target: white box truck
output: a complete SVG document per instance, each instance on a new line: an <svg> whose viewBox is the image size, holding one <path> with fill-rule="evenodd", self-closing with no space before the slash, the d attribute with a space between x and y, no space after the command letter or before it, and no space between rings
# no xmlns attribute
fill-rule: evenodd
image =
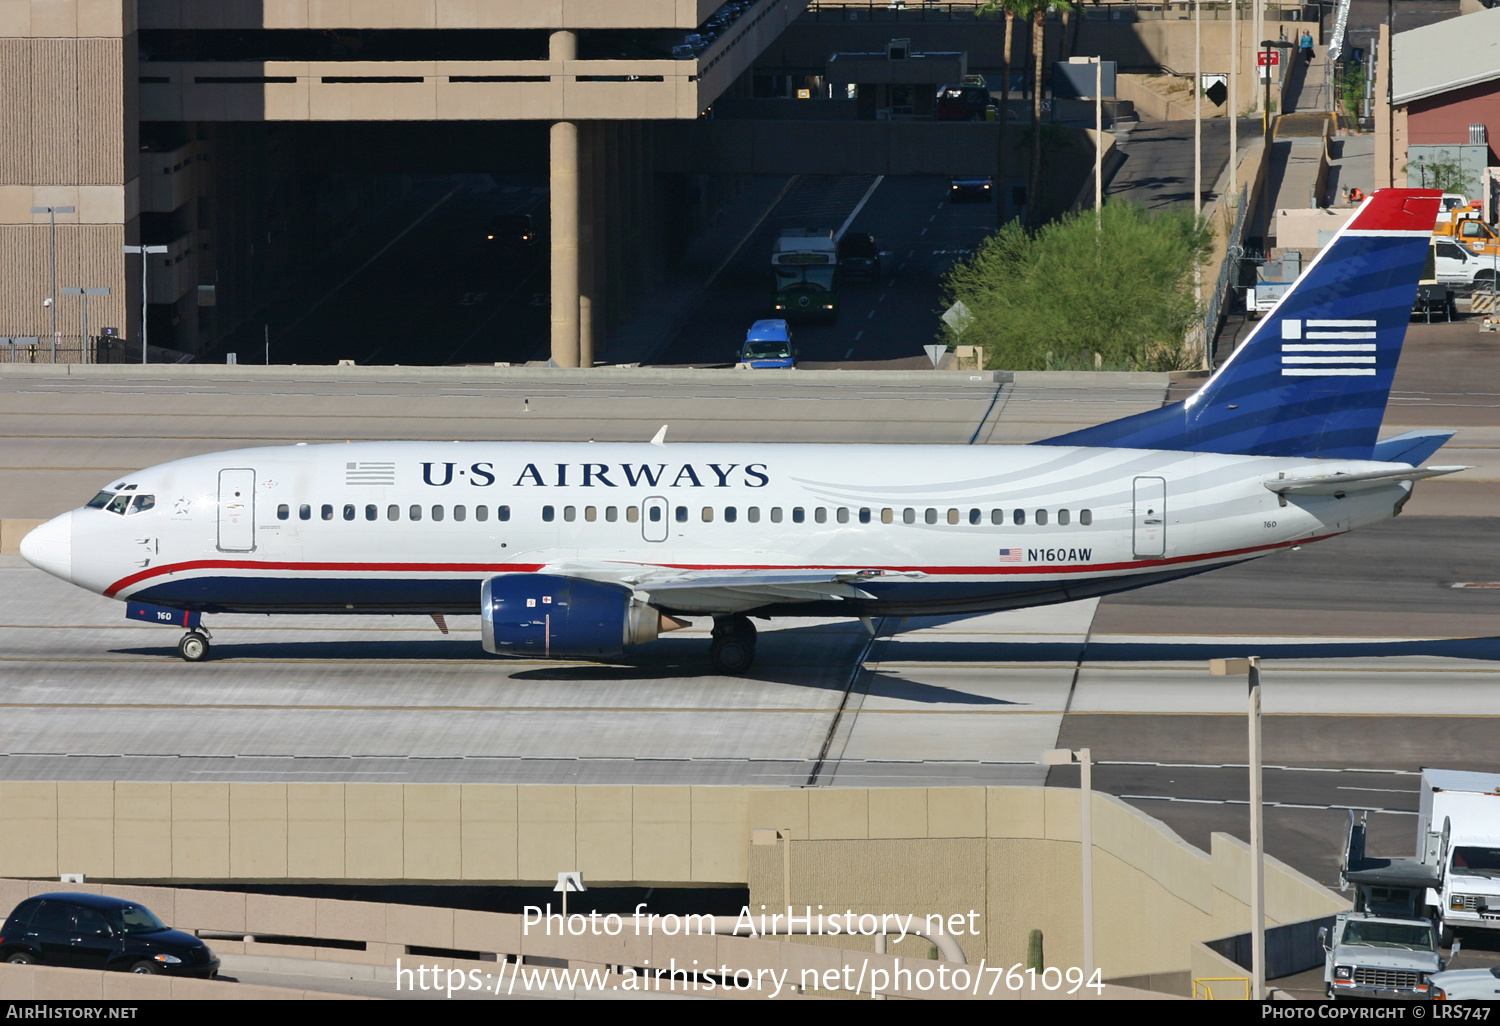
<svg viewBox="0 0 1500 1026"><path fill-rule="evenodd" d="M1423 768L1416 839L1418 853L1429 843L1430 834L1443 832L1445 820L1448 825L1448 853L1440 891L1428 888L1427 900L1447 939L1457 931L1484 929L1500 934L1500 774Z"/></svg>

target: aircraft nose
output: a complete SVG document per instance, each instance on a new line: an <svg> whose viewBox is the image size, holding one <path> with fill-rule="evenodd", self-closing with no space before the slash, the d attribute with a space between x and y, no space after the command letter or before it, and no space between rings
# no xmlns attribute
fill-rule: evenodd
<svg viewBox="0 0 1500 1026"><path fill-rule="evenodd" d="M66 581L71 581L72 567L72 512L67 512L45 523L28 533L22 541L19 550L22 557L33 566Z"/></svg>

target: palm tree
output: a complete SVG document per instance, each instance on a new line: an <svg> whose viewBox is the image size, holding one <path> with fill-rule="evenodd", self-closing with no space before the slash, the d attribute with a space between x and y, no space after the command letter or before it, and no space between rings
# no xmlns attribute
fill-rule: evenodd
<svg viewBox="0 0 1500 1026"><path fill-rule="evenodd" d="M976 13L981 16L992 18L1003 15L1005 23L1004 32L1003 68L999 113L998 174L997 188L1001 197L1008 196L1009 153L1007 136L1010 71L1013 59L1014 25L1018 13L1025 17L1029 12L1025 5L1026 0L990 0L978 6ZM1005 200L997 198L997 210L1002 219L1004 215Z"/></svg>
<svg viewBox="0 0 1500 1026"><path fill-rule="evenodd" d="M1027 225L1034 227L1039 223L1041 205L1037 201L1041 176L1041 109L1044 86L1045 24L1047 13L1072 10L1072 4L1064 0L1024 0L1032 22L1034 62L1031 121L1031 158L1027 192Z"/></svg>
<svg viewBox="0 0 1500 1026"><path fill-rule="evenodd" d="M1000 188L1005 188L1004 182L1008 171L1008 152L1006 144L1006 106L1008 99L1009 73L1012 56L1013 27L1016 17L1029 18L1032 24L1030 43L1034 59L1030 129L1031 157L1027 190L1027 224L1034 226L1039 216L1040 204L1036 202L1041 176L1041 106L1044 87L1045 43L1045 18L1050 11L1072 11L1073 5L1065 0L989 0L977 7L977 13L992 17L1002 12L1006 20L1004 79L1002 85L1000 148Z"/></svg>

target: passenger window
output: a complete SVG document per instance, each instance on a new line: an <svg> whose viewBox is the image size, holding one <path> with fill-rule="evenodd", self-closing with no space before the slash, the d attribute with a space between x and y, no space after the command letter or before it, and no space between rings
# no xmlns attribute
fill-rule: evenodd
<svg viewBox="0 0 1500 1026"><path fill-rule="evenodd" d="M1070 522L1070 511L1066 509L1059 509L1057 516L1059 525L1068 525Z"/></svg>
<svg viewBox="0 0 1500 1026"><path fill-rule="evenodd" d="M894 521L894 510L891 508L883 508L881 512L881 522L884 524L892 524Z"/></svg>
<svg viewBox="0 0 1500 1026"><path fill-rule="evenodd" d="M938 517L938 511L933 508L926 508L924 519L927 524L933 524L937 523Z"/></svg>
<svg viewBox="0 0 1500 1026"><path fill-rule="evenodd" d="M286 504L280 504L277 508L276 519L286 521L289 517L289 506Z"/></svg>
<svg viewBox="0 0 1500 1026"><path fill-rule="evenodd" d="M563 518L565 522L574 522L576 519L577 511L576 507L570 505L564 507L563 514Z"/></svg>
<svg viewBox="0 0 1500 1026"><path fill-rule="evenodd" d="M779 507L771 507L769 516L772 523L781 523L783 519L783 510Z"/></svg>
<svg viewBox="0 0 1500 1026"><path fill-rule="evenodd" d="M1003 525L1005 521L1004 510L1000 509L992 509L991 514L991 522L995 525Z"/></svg>
<svg viewBox="0 0 1500 1026"><path fill-rule="evenodd" d="M947 515L947 521L951 526L960 523L960 511L955 508L949 508Z"/></svg>
<svg viewBox="0 0 1500 1026"><path fill-rule="evenodd" d="M584 510L584 520L591 523L597 521L597 516L598 512L597 507L591 506L587 506Z"/></svg>
<svg viewBox="0 0 1500 1026"><path fill-rule="evenodd" d="M640 517L640 512L639 507L631 506L626 508L626 521L633 524L638 522Z"/></svg>
<svg viewBox="0 0 1500 1026"><path fill-rule="evenodd" d="M974 508L969 511L969 523L972 525L979 525L982 521L982 510Z"/></svg>
<svg viewBox="0 0 1500 1026"><path fill-rule="evenodd" d="M330 521L333 519L334 509L332 505L328 504L323 504L321 507L321 519L325 521Z"/></svg>
<svg viewBox="0 0 1500 1026"><path fill-rule="evenodd" d="M306 521L311 519L311 506L308 504L301 504L299 507L299 519Z"/></svg>
<svg viewBox="0 0 1500 1026"><path fill-rule="evenodd" d="M1038 509L1035 514L1035 520L1037 525L1041 526L1047 524L1048 520L1048 511L1044 509Z"/></svg>
<svg viewBox="0 0 1500 1026"><path fill-rule="evenodd" d="M441 505L433 505L430 510L430 518L434 521L442 521L444 518L444 507Z"/></svg>
<svg viewBox="0 0 1500 1026"><path fill-rule="evenodd" d="M605 520L610 523L617 522L618 518L618 507L610 506L605 508Z"/></svg>
<svg viewBox="0 0 1500 1026"><path fill-rule="evenodd" d="M814 518L816 523L827 523L827 508L819 507L814 510Z"/></svg>
<svg viewBox="0 0 1500 1026"><path fill-rule="evenodd" d="M870 524L872 517L872 512L870 508L861 508L859 511L859 523L864 524Z"/></svg>
<svg viewBox="0 0 1500 1026"><path fill-rule="evenodd" d="M420 521L423 515L421 506L413 503L409 508L408 514L410 521Z"/></svg>
<svg viewBox="0 0 1500 1026"><path fill-rule="evenodd" d="M388 506L386 513L388 521L395 521L399 520L400 512L398 505L393 504Z"/></svg>
<svg viewBox="0 0 1500 1026"><path fill-rule="evenodd" d="M677 506L675 509L675 518L678 523L686 523L688 519L688 509L684 506Z"/></svg>
<svg viewBox="0 0 1500 1026"><path fill-rule="evenodd" d="M356 517L356 507L352 504L346 504L343 508L343 519L346 521L353 521Z"/></svg>
<svg viewBox="0 0 1500 1026"><path fill-rule="evenodd" d="M850 512L847 508L841 507L837 509L836 518L837 522L841 524L847 524L850 520Z"/></svg>
<svg viewBox="0 0 1500 1026"><path fill-rule="evenodd" d="M714 511L712 507L703 507L701 511L701 518L704 523L712 522L714 518Z"/></svg>
<svg viewBox="0 0 1500 1026"><path fill-rule="evenodd" d="M652 506L648 511L648 518L651 523L658 523L662 521L663 517L663 510L658 506Z"/></svg>
<svg viewBox="0 0 1500 1026"><path fill-rule="evenodd" d="M792 519L794 523L801 523L805 522L806 517L804 508L800 507L794 507L792 511Z"/></svg>
<svg viewBox="0 0 1500 1026"><path fill-rule="evenodd" d="M453 509L453 519L460 522L465 520L467 515L466 507L462 505L456 505Z"/></svg>
<svg viewBox="0 0 1500 1026"><path fill-rule="evenodd" d="M550 505L542 506L542 520L545 522L553 522L555 519L555 508Z"/></svg>
<svg viewBox="0 0 1500 1026"><path fill-rule="evenodd" d="M376 505L372 504L367 504L365 508L365 519L368 521L376 521L378 514L378 510ZM394 509L397 507L391 507Z"/></svg>
<svg viewBox="0 0 1500 1026"><path fill-rule="evenodd" d="M1020 509L1015 509L1013 516L1013 523L1018 526L1024 525L1026 522L1026 515L1024 510Z"/></svg>
<svg viewBox="0 0 1500 1026"><path fill-rule="evenodd" d="M155 504L155 500L153 495L138 495L135 499L130 510L131 515L136 514L153 508Z"/></svg>
<svg viewBox="0 0 1500 1026"><path fill-rule="evenodd" d="M760 507L750 507L747 511L747 518L750 523L757 523L761 520Z"/></svg>
<svg viewBox="0 0 1500 1026"><path fill-rule="evenodd" d="M496 515L497 521L506 522L511 518L511 511L508 505L497 506Z"/></svg>
<svg viewBox="0 0 1500 1026"><path fill-rule="evenodd" d="M1079 513L1079 523L1083 526L1090 526L1092 522L1092 512L1088 509L1082 509Z"/></svg>
<svg viewBox="0 0 1500 1026"><path fill-rule="evenodd" d="M482 522L486 522L489 516L488 507L482 505L476 506L474 512L476 521Z"/></svg>

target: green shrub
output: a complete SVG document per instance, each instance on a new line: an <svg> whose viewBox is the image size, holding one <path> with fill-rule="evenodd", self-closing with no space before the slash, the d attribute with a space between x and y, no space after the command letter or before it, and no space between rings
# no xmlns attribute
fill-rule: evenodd
<svg viewBox="0 0 1500 1026"><path fill-rule="evenodd" d="M1185 351L1184 332L1201 313L1192 292L1193 266L1206 259L1211 232L1194 226L1191 215L1154 214L1129 203L1112 203L1102 209L1102 231L1096 231L1094 211L1072 213L1031 233L1013 221L988 238L970 258L955 265L943 281L947 303L962 301L973 316L960 333L944 324L939 341L983 346L988 367L1016 370L1074 369L1137 370L1181 370L1193 356Z"/></svg>

